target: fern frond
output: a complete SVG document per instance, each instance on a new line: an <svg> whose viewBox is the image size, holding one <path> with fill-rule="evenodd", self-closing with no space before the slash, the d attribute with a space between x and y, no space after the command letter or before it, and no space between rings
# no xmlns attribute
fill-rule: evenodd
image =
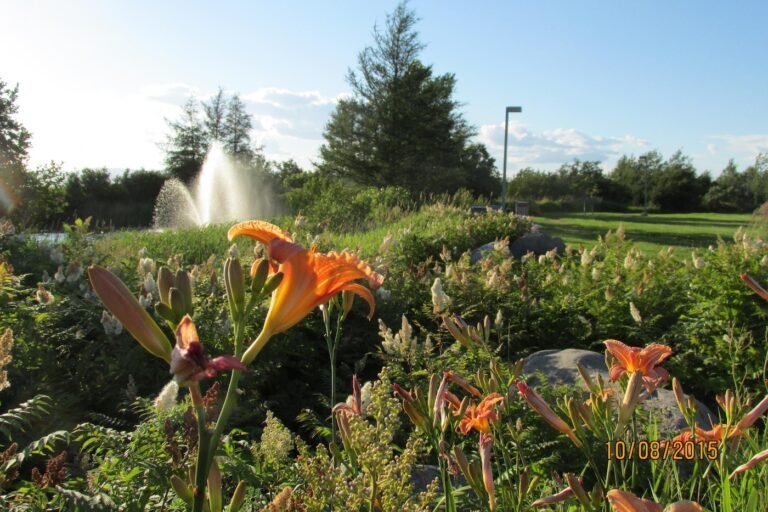
<svg viewBox="0 0 768 512"><path fill-rule="evenodd" d="M117 510L118 508L111 498L105 494L100 493L92 496L70 489L66 489L58 486L56 488L56 495L60 500L64 510L81 511L105 512L110 511Z"/></svg>
<svg viewBox="0 0 768 512"><path fill-rule="evenodd" d="M40 419L44 416L50 414L51 409L54 401L47 395L37 395L29 400L20 404L15 408L8 411L0 415L0 432L6 437L8 441L13 441L13 433L24 433L26 429L30 428L33 422Z"/></svg>
<svg viewBox="0 0 768 512"><path fill-rule="evenodd" d="M30 443L22 450L5 462L0 471L6 473L13 468L21 465L28 458L33 455L43 455L50 454L56 451L58 445L64 444L67 445L70 443L70 433L65 430L59 430L48 434Z"/></svg>

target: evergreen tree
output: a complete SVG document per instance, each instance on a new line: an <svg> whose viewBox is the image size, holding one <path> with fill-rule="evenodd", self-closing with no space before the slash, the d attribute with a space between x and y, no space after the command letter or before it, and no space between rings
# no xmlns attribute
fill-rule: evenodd
<svg viewBox="0 0 768 512"><path fill-rule="evenodd" d="M18 106L16 102L18 95L18 84L13 88L8 88L6 83L0 79L0 167L23 167L26 161L31 135L27 130L15 117L18 112Z"/></svg>
<svg viewBox="0 0 768 512"><path fill-rule="evenodd" d="M252 127L251 116L246 112L245 105L236 93L230 98L226 115L223 126L224 134L223 139L225 150L233 157L242 163L250 163L254 160L255 153L251 139L250 134Z"/></svg>
<svg viewBox="0 0 768 512"><path fill-rule="evenodd" d="M341 100L326 127L324 135L326 142L321 148L321 173L349 178L361 184L378 186L391 185L402 186L414 192L454 191L460 187L471 186L477 191L487 192L494 177L493 160L469 142L472 132L458 110L458 103L452 98L456 81L454 75L433 76L432 68L419 61L418 56L423 47L414 28L417 21L414 13L402 2L387 19L384 31L374 28L374 44L359 53L357 71L350 70L347 79L353 91L353 97Z"/></svg>
<svg viewBox="0 0 768 512"><path fill-rule="evenodd" d="M214 141L223 141L225 133L224 126L227 113L225 96L221 87L219 87L217 94L211 98L210 102L202 104L205 117L204 123L206 135L209 144Z"/></svg>
<svg viewBox="0 0 768 512"><path fill-rule="evenodd" d="M198 106L195 100L191 99L184 105L181 119L177 121L166 120L173 132L167 137L165 163L167 171L173 176L186 183L191 182L200 170L208 148L205 128L198 118Z"/></svg>

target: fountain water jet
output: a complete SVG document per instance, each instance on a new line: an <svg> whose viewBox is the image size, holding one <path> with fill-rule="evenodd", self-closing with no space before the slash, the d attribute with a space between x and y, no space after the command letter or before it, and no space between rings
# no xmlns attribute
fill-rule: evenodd
<svg viewBox="0 0 768 512"><path fill-rule="evenodd" d="M209 149L200 173L189 189L181 181L175 178L169 179L162 187L155 204L154 221L154 228L176 228L197 226L255 218L273 216L276 212L274 196L261 170L236 163L227 155L220 142L214 142Z"/></svg>

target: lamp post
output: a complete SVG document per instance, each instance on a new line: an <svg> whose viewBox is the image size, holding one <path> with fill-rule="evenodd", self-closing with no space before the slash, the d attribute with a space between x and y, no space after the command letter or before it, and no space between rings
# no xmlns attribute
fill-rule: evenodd
<svg viewBox="0 0 768 512"><path fill-rule="evenodd" d="M505 116L505 136L504 145L503 168L502 193L502 211L506 212L506 207L507 185L506 179L507 159L508 131L508 121L510 113L521 113L523 109L519 106L507 106Z"/></svg>

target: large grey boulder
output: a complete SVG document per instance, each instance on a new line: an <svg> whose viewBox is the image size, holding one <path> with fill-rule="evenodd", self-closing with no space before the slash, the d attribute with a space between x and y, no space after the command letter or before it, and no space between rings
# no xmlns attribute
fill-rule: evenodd
<svg viewBox="0 0 768 512"><path fill-rule="evenodd" d="M537 256L542 255L554 249L560 254L564 253L565 249L565 245L562 239L558 237L554 237L542 232L528 233L514 240L510 245L510 252L513 257L520 258L530 252L534 253Z"/></svg>
<svg viewBox="0 0 768 512"><path fill-rule="evenodd" d="M509 255L519 259L523 256L530 252L537 256L545 254L554 249L560 254L564 253L565 249L565 245L562 239L558 237L552 237L543 232L535 231L537 232L528 233L511 242L509 246ZM471 263L475 264L495 249L495 242L490 242L477 248L472 251L470 259Z"/></svg>
<svg viewBox="0 0 768 512"><path fill-rule="evenodd" d="M582 389L586 389L575 363L580 363L594 379L600 373L606 383L610 383L608 371L603 354L586 350L576 349L565 349L561 350L544 350L533 353L526 359L523 369L523 373L531 375L541 371L551 385L563 384L568 385L576 385ZM676 435L687 427L685 420L677 405L673 392L669 389L658 389L644 403L644 407L653 413L658 422L660 436L667 437ZM697 401L698 409L696 421L699 426L709 430L718 419L707 406ZM532 376L529 380L531 384L535 383L536 377Z"/></svg>

